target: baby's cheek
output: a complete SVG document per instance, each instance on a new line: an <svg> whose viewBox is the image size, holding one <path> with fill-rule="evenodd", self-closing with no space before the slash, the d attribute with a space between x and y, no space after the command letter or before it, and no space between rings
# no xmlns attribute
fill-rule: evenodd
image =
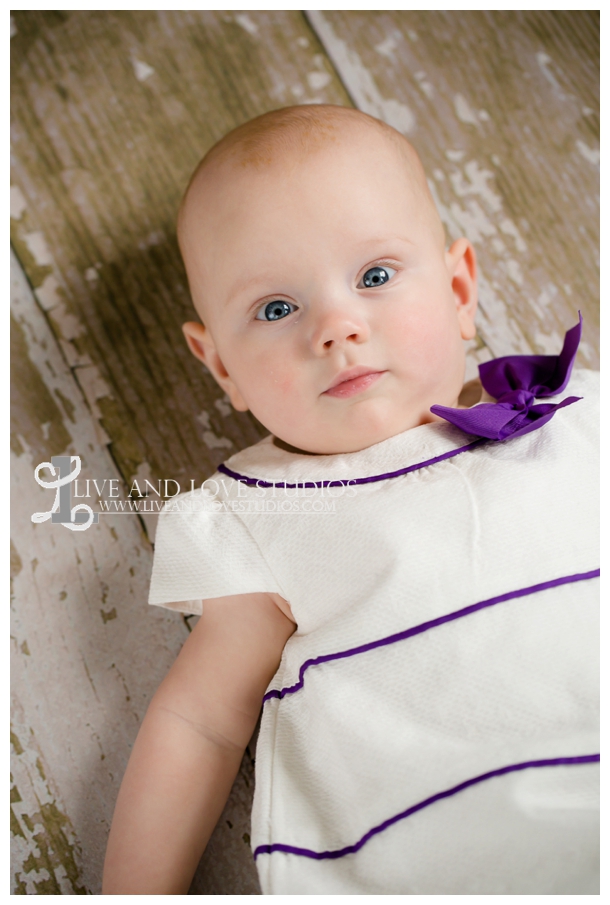
<svg viewBox="0 0 610 905"><path fill-rule="evenodd" d="M462 343L457 326L457 319L441 305L435 304L433 299L427 298L420 304L408 304L400 311L393 311L386 325L386 336L392 345L400 367L408 378L417 384L421 393L426 396L430 393L434 395L456 381L461 385L460 358L463 354Z"/></svg>
<svg viewBox="0 0 610 905"><path fill-rule="evenodd" d="M280 361L271 363L267 362L263 381L267 388L267 391L273 393L276 399L284 398L293 394L296 382L294 374Z"/></svg>
<svg viewBox="0 0 610 905"><path fill-rule="evenodd" d="M430 353L435 354L437 349L442 349L443 345L441 326L431 313L414 306L409 307L391 311L386 319L384 327L387 338L397 350L410 357L428 359Z"/></svg>
<svg viewBox="0 0 610 905"><path fill-rule="evenodd" d="M265 356L260 360L252 363L244 374L245 397L253 414L270 430L277 430L276 421L289 421L299 417L298 406L298 377L279 356ZM274 426L269 425L273 420Z"/></svg>

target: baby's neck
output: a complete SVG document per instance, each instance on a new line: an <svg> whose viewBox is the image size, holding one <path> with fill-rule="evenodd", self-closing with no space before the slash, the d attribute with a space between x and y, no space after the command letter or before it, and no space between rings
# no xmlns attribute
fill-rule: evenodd
<svg viewBox="0 0 610 905"><path fill-rule="evenodd" d="M308 451L302 450L291 445L286 443L279 438L275 436L273 438L273 445L285 451L292 453L303 455L313 456L326 455L323 453L319 453Z"/></svg>

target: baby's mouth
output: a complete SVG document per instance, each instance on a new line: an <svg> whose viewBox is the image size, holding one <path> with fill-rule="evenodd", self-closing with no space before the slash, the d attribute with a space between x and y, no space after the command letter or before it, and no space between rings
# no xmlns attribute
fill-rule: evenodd
<svg viewBox="0 0 610 905"><path fill-rule="evenodd" d="M364 367L358 367L344 371L338 375L327 390L322 395L332 396L336 398L347 398L362 392L366 390L382 376L387 371L379 371Z"/></svg>

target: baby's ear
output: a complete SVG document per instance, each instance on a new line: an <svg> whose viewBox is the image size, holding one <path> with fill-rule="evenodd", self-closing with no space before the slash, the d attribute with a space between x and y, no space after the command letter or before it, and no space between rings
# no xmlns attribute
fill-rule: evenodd
<svg viewBox="0 0 610 905"><path fill-rule="evenodd" d="M461 238L454 242L446 254L446 260L457 311L461 334L463 339L472 339L476 335L475 316L478 302L476 254L473 245L465 238Z"/></svg>
<svg viewBox="0 0 610 905"><path fill-rule="evenodd" d="M228 373L218 353L213 339L209 331L203 324L195 322L186 322L182 328L187 344L193 355L207 367L218 384L228 395L234 408L239 411L247 411L248 407L237 387Z"/></svg>
<svg viewBox="0 0 610 905"><path fill-rule="evenodd" d="M182 328L188 347L192 354L202 362L207 365L205 347L207 339L207 331L204 325L196 322L188 322L183 324Z"/></svg>

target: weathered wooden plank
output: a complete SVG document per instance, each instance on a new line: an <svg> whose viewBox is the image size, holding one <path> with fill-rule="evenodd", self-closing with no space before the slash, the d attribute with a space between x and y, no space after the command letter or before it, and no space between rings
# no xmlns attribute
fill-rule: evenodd
<svg viewBox="0 0 610 905"><path fill-rule="evenodd" d="M151 696L175 658L188 632L180 615L146 606L152 549L136 515L106 515L84 532L73 532L49 521L33 525L30 514L50 510L55 491L41 489L34 481L34 466L58 454L80 455L85 479L121 479L115 464L96 435L96 424L15 259L12 268L13 358L12 384L15 394L12 429L12 528L11 532L13 721L11 824L13 833L11 879L13 894L99 894L106 840L116 797L132 743ZM252 758L248 753L219 827L196 879L196 889L204 894L259 893L249 845L245 842L253 787Z"/></svg>
<svg viewBox="0 0 610 905"><path fill-rule="evenodd" d="M97 893L106 832L127 754L147 702L186 634L181 618L144 609L151 550L135 519L114 517L80 535L49 524L31 525L30 513L48 506L48 494L33 483L33 465L68 450L85 455L87 476L203 478L227 454L259 437L261 428L246 416L237 416L183 346L179 324L192 313L173 235L173 219L182 188L199 155L229 128L265 110L297 101L350 102L315 35L297 11L92 11L66 12L24 11L13 16L13 240L55 336L21 284L16 307L14 403L15 725L15 893ZM450 235L466 232L477 245L483 269L481 335L470 361L509 351L553 350L580 306L587 322L582 364L596 364L596 70L597 25L592 13L510 12L336 11L308 14L355 103L407 133L422 153ZM252 760L248 757L190 892L224 894L258 892L247 841L252 783Z"/></svg>
<svg viewBox="0 0 610 905"><path fill-rule="evenodd" d="M179 325L193 315L174 236L176 208L191 171L206 149L232 127L264 111L299 101L350 102L300 12L154 11L132 12L102 11L50 12L14 12L13 61L13 242L39 300L112 447L112 454L126 480L137 475L203 480L227 454L260 438L263 430L248 416L235 416L215 384L186 350Z"/></svg>
<svg viewBox="0 0 610 905"><path fill-rule="evenodd" d="M185 351L180 331L181 320L193 317L173 235L175 211L184 185L199 156L229 128L267 109L300 100L348 101L299 13L71 13L30 11L13 15L13 186L11 192L12 238L66 358L88 402L88 411L37 312L19 313L14 335L15 575L15 824L15 893L98 892L106 836L119 782L146 703L176 653L186 628L178 616L145 611L151 549L135 524L116 516L80 536L48 524L33 526L28 519L45 494L33 482L33 465L69 450L86 454L85 475L203 478L228 451L259 438L261 430L251 419L235 417L215 386ZM196 876L192 891L202 894L259 893L248 841L249 815L253 785L251 754L247 754L231 797ZM111 441L115 464L102 450ZM44 778L31 764L45 764Z"/></svg>
<svg viewBox="0 0 610 905"><path fill-rule="evenodd" d="M580 308L586 321L579 360L582 366L599 366L598 223L599 124L598 119L599 15L597 11L393 11L326 11L307 14L356 105L400 129L420 151L450 237L466 234L477 247L482 272L480 334L494 355L531 351L556 352L566 328L574 323Z"/></svg>
<svg viewBox="0 0 610 905"><path fill-rule="evenodd" d="M87 894L81 875L82 851L71 820L61 809L61 800L35 733L30 727L18 700L12 700L11 740L11 894ZM24 640L22 653L29 656L27 642Z"/></svg>

